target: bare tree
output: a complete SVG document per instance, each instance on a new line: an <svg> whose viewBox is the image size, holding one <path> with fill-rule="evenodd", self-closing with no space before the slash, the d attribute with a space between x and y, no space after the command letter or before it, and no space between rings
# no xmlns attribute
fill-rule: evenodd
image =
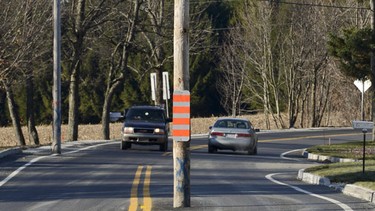
<svg viewBox="0 0 375 211"><path fill-rule="evenodd" d="M351 24L364 24L368 23L368 13L358 9L358 1L348 0L335 7L323 7L307 4L288 5L278 1L266 2L257 2L247 1L241 2L236 11L236 22L234 26L243 31L231 30L232 35L236 40L232 46L238 49L237 57L237 64L246 59L247 63L246 67L247 71L244 87L244 93L252 93L242 97L250 102L255 97L263 104L263 108L266 119L266 127L269 128L271 117L277 127L286 127L281 114L286 109L288 113L288 127L294 127L299 118L301 127L310 126L315 127L321 125L324 116L330 113L326 112L332 104L330 100L335 87L340 83L335 80L337 72L330 63L326 48L327 36L332 31L338 31L340 26ZM333 6L338 2L329 2L321 0L316 2ZM349 13L355 14L355 18L345 16ZM223 55L222 61L226 60L229 55ZM238 80L242 77L238 76Z"/></svg>
<svg viewBox="0 0 375 211"><path fill-rule="evenodd" d="M113 22L109 22L112 29L108 35L112 51L110 57L109 66L107 74L107 84L102 115L102 124L103 138L107 140L110 138L109 127L109 112L113 96L115 92L125 81L128 71L128 60L131 53L132 53L133 43L136 31L136 27L138 23L138 19L140 7L143 1L141 0L133 0L126 4L119 4L116 11L111 14L116 14Z"/></svg>
<svg viewBox="0 0 375 211"><path fill-rule="evenodd" d="M247 74L247 79L245 83L246 89L250 91L252 95L262 102L263 106L263 111L266 118L266 127L270 129L270 119L272 116L272 119L278 127L284 127L283 119L281 117L281 101L282 86L283 80L278 61L279 57L279 53L272 53L277 49L275 43L282 42L283 35L281 37L279 32L273 28L274 26L272 22L275 8L267 2L255 2L245 1L238 11L238 21L236 26L242 29L241 33L237 34L238 38L236 42L241 44L243 49L241 53L248 63Z"/></svg>
<svg viewBox="0 0 375 211"><path fill-rule="evenodd" d="M102 24L107 21L107 17L112 7L116 7L119 2L113 3L112 1L100 0L91 1L83 0L78 0L74 1L69 1L64 3L65 10L63 10L63 18L65 21L65 37L68 39L69 49L65 49L65 57L68 64L68 71L70 79L69 103L68 134L67 141L74 141L78 139L79 95L80 73L83 56L87 50L87 40L88 42L87 34L91 31L95 30Z"/></svg>
<svg viewBox="0 0 375 211"><path fill-rule="evenodd" d="M225 110L233 117L240 113L240 106L243 101L242 97L246 71L247 71L247 61L244 57L243 51L239 45L236 45L237 41L239 41L234 38L239 38L231 35L240 34L236 29L229 34L227 39L231 43L225 45L222 50L222 54L223 58L220 64L221 76L217 83L217 88L221 96L221 103Z"/></svg>
<svg viewBox="0 0 375 211"><path fill-rule="evenodd" d="M8 105L11 116L12 122L16 132L16 136L20 145L25 145L25 140L22 133L20 120L12 89L12 85L25 80L28 91L27 110L27 118L30 137L35 144L39 144L38 137L33 116L33 112L32 102L30 99L34 95L31 88L34 71L30 67L33 60L40 56L43 51L44 39L47 33L48 22L49 24L52 16L48 13L51 3L46 0L41 0L35 1L27 0L25 1L0 1L3 11L0 15L0 21L1 25L0 34L0 44L2 48L0 51L0 80L7 94Z"/></svg>
<svg viewBox="0 0 375 211"><path fill-rule="evenodd" d="M148 0L143 6L147 14L147 19L143 25L143 29L141 33L146 41L148 49L146 54L147 58L146 60L148 68L146 69L150 69L156 73L157 86L156 89L156 98L155 102L160 105L163 104L162 93L162 73L165 68L164 65L169 62L173 55L168 55L165 48L172 45L172 34L171 27L173 18L172 14L172 10L166 10L165 0Z"/></svg>

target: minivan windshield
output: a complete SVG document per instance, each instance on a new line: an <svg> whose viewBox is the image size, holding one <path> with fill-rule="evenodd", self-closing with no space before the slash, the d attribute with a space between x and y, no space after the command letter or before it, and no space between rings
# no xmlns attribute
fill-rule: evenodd
<svg viewBox="0 0 375 211"><path fill-rule="evenodd" d="M165 122L165 119L163 110L149 109L130 109L126 115L126 119L128 120L135 121L157 122Z"/></svg>

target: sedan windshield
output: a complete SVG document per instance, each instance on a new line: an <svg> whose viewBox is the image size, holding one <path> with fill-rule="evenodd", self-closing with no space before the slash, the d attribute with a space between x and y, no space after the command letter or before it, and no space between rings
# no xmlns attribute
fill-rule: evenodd
<svg viewBox="0 0 375 211"><path fill-rule="evenodd" d="M223 128L232 128L249 129L250 127L250 126L248 122L239 120L219 120L215 123L214 127Z"/></svg>

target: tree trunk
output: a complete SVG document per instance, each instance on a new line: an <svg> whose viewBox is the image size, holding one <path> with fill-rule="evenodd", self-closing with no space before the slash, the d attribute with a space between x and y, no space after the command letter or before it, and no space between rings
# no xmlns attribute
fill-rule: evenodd
<svg viewBox="0 0 375 211"><path fill-rule="evenodd" d="M16 138L20 146L24 146L26 145L23 133L22 134L22 130L19 117L15 102L13 93L10 86L6 81L4 84L4 85L7 97L8 104L10 115L15 132Z"/></svg>
<svg viewBox="0 0 375 211"><path fill-rule="evenodd" d="M74 141L78 140L78 118L79 112L78 114L79 102L79 80L81 64L81 58L85 34L85 30L83 26L85 19L85 6L86 0L77 0L77 12L75 15L75 33L76 41L74 44L74 53L73 58L70 78L69 105L68 132L68 136L67 141Z"/></svg>
<svg viewBox="0 0 375 211"><path fill-rule="evenodd" d="M33 100L34 95L34 91L33 77L31 72L30 74L26 80L27 103L26 113L28 126L29 140L36 145L38 145L40 144L37 130L36 129L35 124Z"/></svg>
<svg viewBox="0 0 375 211"><path fill-rule="evenodd" d="M372 81L371 81L373 85L371 89L372 93L372 112L371 117L372 121L375 121L375 80L375 49L373 48L372 47L371 54L371 68L372 78L371 76ZM370 0L370 5L372 13L371 18L372 40L373 39L375 39L375 0ZM372 141L375 141L375 129L373 129L372 132Z"/></svg>
<svg viewBox="0 0 375 211"><path fill-rule="evenodd" d="M137 23L140 5L142 3L138 0L134 1L134 16L129 27L128 32L119 43L122 47L119 51L116 47L112 56L116 55L117 52L120 52L120 56L121 58L118 66L119 66L120 73L117 78L112 79L112 74L116 65L112 66L109 72L107 83L105 98L102 115L102 126L103 138L107 140L110 138L109 121L109 115L112 99L116 89L122 84L124 83L125 79L125 73L127 68L129 53L129 48L131 48L130 43L133 41L135 33L135 28Z"/></svg>
<svg viewBox="0 0 375 211"><path fill-rule="evenodd" d="M316 108L317 100L317 92L317 70L314 70L314 76L312 86L312 104L311 102L312 118L311 127L316 127L317 125L317 107Z"/></svg>
<svg viewBox="0 0 375 211"><path fill-rule="evenodd" d="M122 84L124 83L124 78L122 77L119 78L122 80L119 80L114 84L111 86L109 85L106 92L104 102L102 116L102 127L103 139L106 140L110 140L110 127L109 129L110 122L110 118L109 116L112 99L116 89Z"/></svg>
<svg viewBox="0 0 375 211"><path fill-rule="evenodd" d="M77 65L76 70L72 73L71 78L70 84L69 101L69 109L68 130L68 136L67 140L70 141L74 141L78 140L78 116L79 98L78 91L79 93L78 79L78 75L79 65Z"/></svg>

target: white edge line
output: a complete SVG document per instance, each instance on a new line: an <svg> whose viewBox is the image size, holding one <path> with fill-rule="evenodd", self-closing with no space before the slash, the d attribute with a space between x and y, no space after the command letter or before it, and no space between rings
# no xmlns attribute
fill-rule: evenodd
<svg viewBox="0 0 375 211"><path fill-rule="evenodd" d="M288 151L281 154L280 157L280 158L288 160L299 161L299 159L285 157L285 155L286 155L293 152L304 150L305 149L297 149L289 151Z"/></svg>
<svg viewBox="0 0 375 211"><path fill-rule="evenodd" d="M59 154L53 154L51 155L45 156L41 156L33 159L27 163L20 167L16 170L14 171L4 179L0 182L0 187L1 187L11 180L11 179L17 175L23 170L34 163L35 163L44 158L56 156ZM64 153L62 154L71 154L79 152L85 150L100 146L114 144L114 142L110 142L112 143L105 143L91 146L80 149L77 150Z"/></svg>
<svg viewBox="0 0 375 211"><path fill-rule="evenodd" d="M269 174L265 176L267 179L277 184L289 187L299 192L305 193L305 194L322 199L328 201L337 205L341 207L343 210L348 211L354 211L349 206L341 202L334 199L319 195L302 189L298 187L287 184L279 181L272 178L274 175L283 174L281 173L276 173L272 174Z"/></svg>

